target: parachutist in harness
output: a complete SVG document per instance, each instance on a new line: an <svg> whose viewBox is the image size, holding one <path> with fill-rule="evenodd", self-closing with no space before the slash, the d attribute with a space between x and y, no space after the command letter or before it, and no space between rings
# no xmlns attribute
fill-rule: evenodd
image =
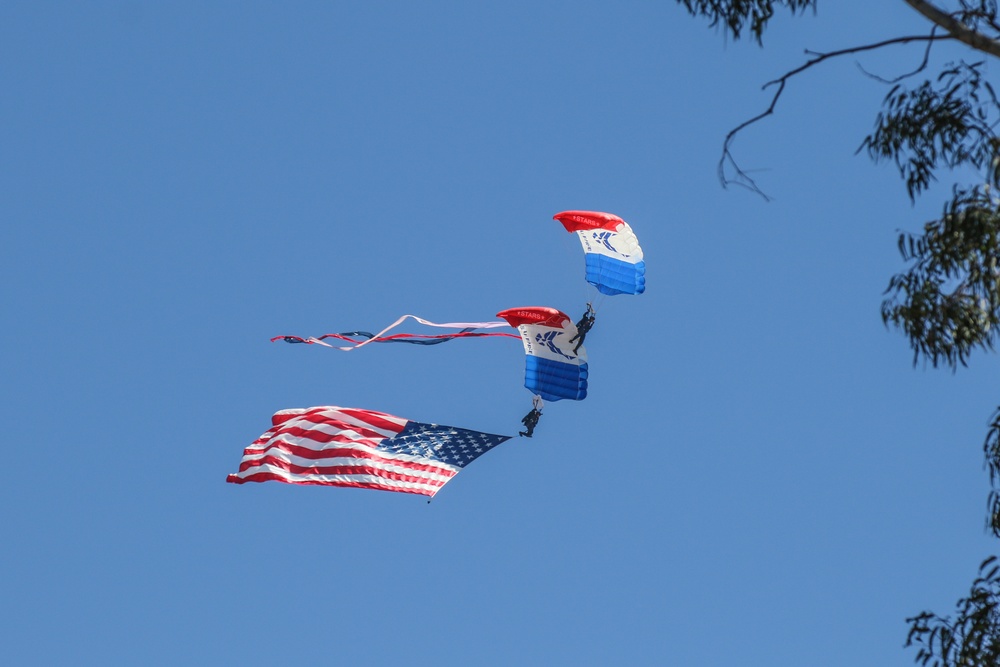
<svg viewBox="0 0 1000 667"><path fill-rule="evenodd" d="M538 422L541 415L541 411L533 408L521 421L526 426L526 431L519 431L519 435L523 437L532 437L534 429Z"/></svg>
<svg viewBox="0 0 1000 667"><path fill-rule="evenodd" d="M587 310L581 318L576 324L577 334L568 340L571 344L576 340L576 345L573 351L575 355L584 342L587 333L593 326L596 320L596 316L591 303L587 303Z"/></svg>
<svg viewBox="0 0 1000 667"><path fill-rule="evenodd" d="M532 400L533 409L520 421L526 426L526 431L519 431L519 435L523 437L532 437L534 428L537 424L542 413L543 402L540 396L536 395Z"/></svg>

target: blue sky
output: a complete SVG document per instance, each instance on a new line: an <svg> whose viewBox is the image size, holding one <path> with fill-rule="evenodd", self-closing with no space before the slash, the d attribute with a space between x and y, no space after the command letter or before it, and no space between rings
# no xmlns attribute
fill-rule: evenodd
<svg viewBox="0 0 1000 667"><path fill-rule="evenodd" d="M15 664L448 664L909 665L904 618L927 608L949 613L995 545L982 532L988 486L980 446L997 399L997 358L979 353L959 373L914 366L906 340L882 327L878 308L888 277L902 269L895 236L937 215L949 182L911 206L893 168L854 154L886 91L847 59L826 63L791 82L775 116L741 134L734 149L774 201L719 187L715 170L724 133L768 104L760 85L801 63L804 49L826 51L927 29L905 3L823 2L817 15L773 22L763 48L727 40L671 2L142 3L10 2L0 8L0 178L3 376L7 473L0 489L5 537L0 552L0 639ZM275 410L332 403L499 433L514 433L529 406L520 342L503 338L460 341L431 348L375 346L349 354L267 342L274 335L380 328L407 312L435 321L488 320L505 307L544 304L579 316L586 296L579 245L550 217L565 208L610 211L628 220L646 251L647 294L607 299L587 343L592 380L586 401L550 403L533 439L508 442L468 467L428 505L421 497L359 490L223 483ZM863 66L890 77L916 67L922 52L912 46L863 57Z"/></svg>

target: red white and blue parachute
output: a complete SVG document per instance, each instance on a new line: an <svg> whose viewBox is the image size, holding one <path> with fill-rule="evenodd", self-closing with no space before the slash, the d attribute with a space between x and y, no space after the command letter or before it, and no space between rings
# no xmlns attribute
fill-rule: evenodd
<svg viewBox="0 0 1000 667"><path fill-rule="evenodd" d="M576 344L577 329L568 315L556 309L547 307L520 307L501 311L497 315L519 330L526 354L525 387L545 400L554 401L563 399L582 400L587 396L588 376L588 367L585 349Z"/></svg>
<svg viewBox="0 0 1000 667"><path fill-rule="evenodd" d="M554 216L569 232L576 232L581 242L586 258L586 280L604 295L630 294L642 294L645 290L645 265L642 251L635 235L627 223L619 217L609 213L576 210L560 212Z"/></svg>

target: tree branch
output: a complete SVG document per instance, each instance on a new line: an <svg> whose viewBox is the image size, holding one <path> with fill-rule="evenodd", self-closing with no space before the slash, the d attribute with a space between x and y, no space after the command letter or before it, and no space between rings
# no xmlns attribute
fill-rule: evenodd
<svg viewBox="0 0 1000 667"><path fill-rule="evenodd" d="M955 39L981 52L1000 58L1000 43L978 32L925 0L904 0L907 4L928 19L945 30Z"/></svg>
<svg viewBox="0 0 1000 667"><path fill-rule="evenodd" d="M764 84L761 89L776 85L777 89L767 109L758 115L743 122L729 132L725 137L722 156L718 166L718 174L723 187L727 187L731 183L743 186L758 194L767 201L771 200L757 185L755 181L740 167L733 157L730 149L732 141L740 131L772 114L788 80L792 77L830 58L877 49L892 45L920 41L931 42L955 38L951 35L935 35L932 31L930 35L909 36L890 39L867 45L847 48L825 53L805 51L815 57L780 77ZM733 179L727 178L725 172L727 162L736 173Z"/></svg>
<svg viewBox="0 0 1000 667"><path fill-rule="evenodd" d="M930 35L931 39L929 39L925 49L922 61L918 67L912 71L898 76L892 79L887 79L869 72L862 67L859 62L857 65L860 71L868 77L885 84L892 85L898 82L916 75L924 70L928 66L931 49L938 25L932 27Z"/></svg>

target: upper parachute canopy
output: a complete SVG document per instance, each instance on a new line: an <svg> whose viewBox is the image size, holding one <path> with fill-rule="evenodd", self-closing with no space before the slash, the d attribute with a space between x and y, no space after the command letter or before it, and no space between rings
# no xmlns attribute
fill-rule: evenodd
<svg viewBox="0 0 1000 667"><path fill-rule="evenodd" d="M571 341L577 334L577 329L568 315L554 308L542 307L522 307L501 311L497 315L519 330L526 354L525 387L545 400L554 401L564 399L581 400L587 397L588 367L585 349L581 347L575 352L576 340Z"/></svg>
<svg viewBox="0 0 1000 667"><path fill-rule="evenodd" d="M642 294L645 290L645 265L642 251L636 237L627 223L618 216L608 213L588 211L564 211L553 216L570 232L576 232L584 249L586 261L586 280L600 292L607 295L626 294Z"/></svg>

